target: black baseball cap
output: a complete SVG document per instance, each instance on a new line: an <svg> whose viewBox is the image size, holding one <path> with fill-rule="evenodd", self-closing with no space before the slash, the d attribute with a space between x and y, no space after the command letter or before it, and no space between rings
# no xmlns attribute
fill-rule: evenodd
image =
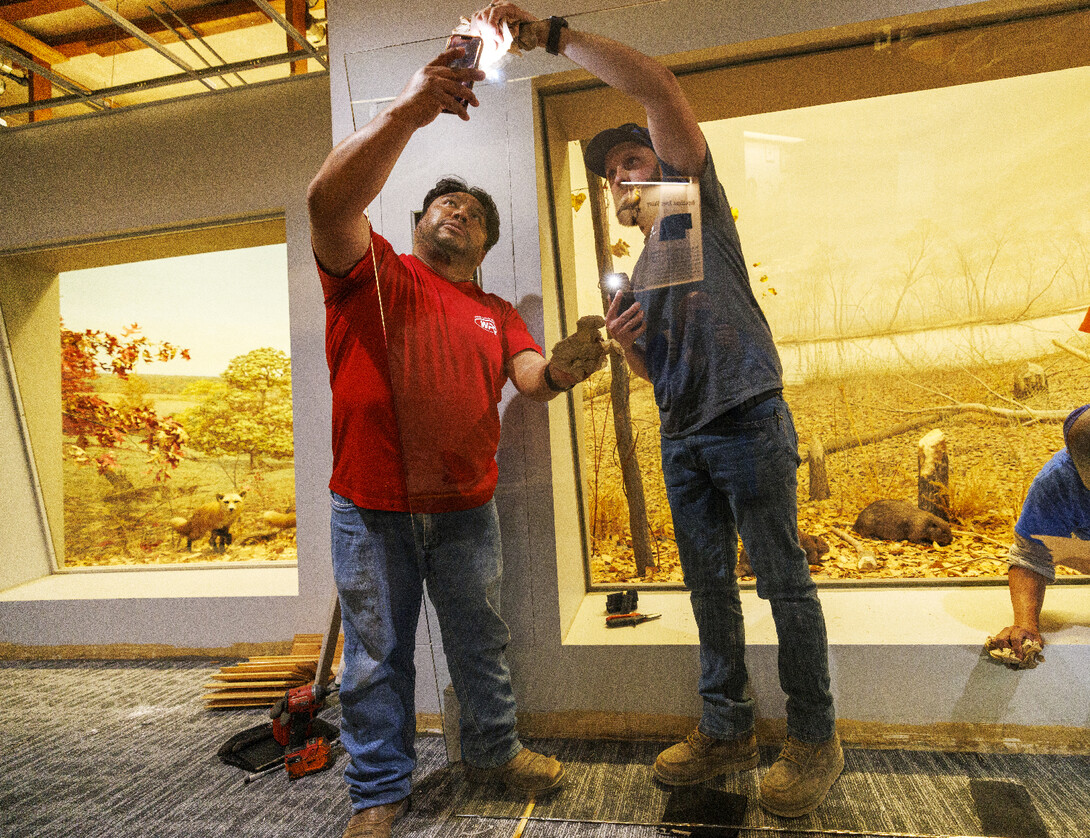
<svg viewBox="0 0 1090 838"><path fill-rule="evenodd" d="M610 150L622 142L635 142L654 150L648 129L635 123L627 123L618 127L604 130L595 135L587 145L584 155L585 164L588 169L600 177L606 178L605 159Z"/></svg>

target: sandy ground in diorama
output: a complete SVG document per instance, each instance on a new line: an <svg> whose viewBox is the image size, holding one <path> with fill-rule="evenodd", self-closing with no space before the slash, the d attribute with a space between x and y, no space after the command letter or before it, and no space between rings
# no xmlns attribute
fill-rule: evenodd
<svg viewBox="0 0 1090 838"><path fill-rule="evenodd" d="M1006 577L1006 554L1022 502L1036 472L1063 444L1061 424L1003 419L976 412L954 412L928 425L879 442L826 456L831 498L820 501L809 500L809 467L799 468L799 530L824 539L830 551L810 568L815 580ZM881 431L936 407L968 403L1018 409L1011 396L1014 376L1026 366L1023 361L889 374L870 374L787 387L784 394L795 418L802 456L815 435L823 441ZM592 582L599 584L639 582L634 561L610 407L608 370L596 374L584 390L585 481L592 536ZM851 530L859 511L876 499L891 498L917 501L918 440L934 427L944 432L947 441L954 540L946 547L864 539ZM682 579L660 465L657 411L649 383L634 379L631 404L656 564L641 581L657 583L681 583ZM1090 364L1064 351L1033 360L1048 374L1048 392L1025 398L1021 403L1030 409L1067 411L1089 400ZM858 549L833 530L841 530L874 551L876 567L860 571ZM1061 567L1061 575L1077 572Z"/></svg>
<svg viewBox="0 0 1090 838"><path fill-rule="evenodd" d="M255 471L234 458L199 457L191 452L167 481L156 483L146 475L145 454L120 447L116 449L123 481L106 479L93 468L65 461L65 567L172 564L185 563L296 560L295 524L283 517L294 510L294 463L289 460L262 463ZM187 539L171 528L171 519L190 518L198 507L215 500L217 493L245 492L237 519L230 524L231 543L222 554L213 550L207 533L194 540L191 550L187 550ZM277 522L291 526L274 527L266 519L266 512L278 513Z"/></svg>

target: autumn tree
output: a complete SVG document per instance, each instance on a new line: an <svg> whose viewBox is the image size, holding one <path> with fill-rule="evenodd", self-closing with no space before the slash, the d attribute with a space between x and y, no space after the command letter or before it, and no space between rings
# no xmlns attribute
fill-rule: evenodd
<svg viewBox="0 0 1090 838"><path fill-rule="evenodd" d="M281 351L265 347L233 358L219 379L199 382L186 388L186 394L198 396L201 400L199 405L186 411L182 417L192 447L209 455L248 456L251 469L257 468L262 457L285 458L293 455L290 357Z"/></svg>
<svg viewBox="0 0 1090 838"><path fill-rule="evenodd" d="M167 342L153 342L143 335L138 324L125 328L120 338L105 331L88 329L80 333L66 329L61 323L61 365L62 431L75 439L65 447L65 456L78 463L93 465L115 485L129 482L119 471L116 452L119 447L130 445L147 451L149 468L158 482L167 478L183 457L182 446L186 440L185 430L173 419L160 417L142 398L127 398L114 407L95 392L93 382L102 374L114 375L125 381L129 381L137 364L172 360L176 355L189 360L188 350L178 348ZM87 450L94 442L103 450L95 456Z"/></svg>

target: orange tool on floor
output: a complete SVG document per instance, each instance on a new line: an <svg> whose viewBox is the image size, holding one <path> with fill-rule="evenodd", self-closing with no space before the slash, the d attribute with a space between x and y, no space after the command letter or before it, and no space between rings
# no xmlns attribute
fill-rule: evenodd
<svg viewBox="0 0 1090 838"><path fill-rule="evenodd" d="M631 613L610 615L606 617L606 628L613 628L627 626L634 626L644 622L660 618L662 614L643 614L639 612L629 612Z"/></svg>

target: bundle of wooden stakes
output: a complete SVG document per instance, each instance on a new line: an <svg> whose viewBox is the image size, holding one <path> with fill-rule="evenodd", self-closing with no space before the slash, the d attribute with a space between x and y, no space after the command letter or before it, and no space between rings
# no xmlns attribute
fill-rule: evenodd
<svg viewBox="0 0 1090 838"><path fill-rule="evenodd" d="M258 707L269 707L289 689L314 681L323 638L323 634L296 634L293 639L292 649L288 655L253 657L242 663L223 667L212 677L213 683L205 684L205 703L211 709ZM332 669L335 673L340 663L344 635L339 635L335 650Z"/></svg>

